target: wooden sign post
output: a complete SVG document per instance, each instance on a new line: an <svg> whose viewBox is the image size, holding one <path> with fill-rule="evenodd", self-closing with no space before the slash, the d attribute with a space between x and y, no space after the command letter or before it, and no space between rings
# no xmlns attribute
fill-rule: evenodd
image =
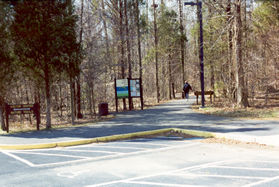
<svg viewBox="0 0 279 187"><path fill-rule="evenodd" d="M5 108L6 114L6 129L8 133L9 131L9 115L16 115L27 114L31 114L33 113L35 115L37 123L37 130L39 130L40 118L40 107L39 103L34 103L36 104L26 104L8 105L7 103Z"/></svg>

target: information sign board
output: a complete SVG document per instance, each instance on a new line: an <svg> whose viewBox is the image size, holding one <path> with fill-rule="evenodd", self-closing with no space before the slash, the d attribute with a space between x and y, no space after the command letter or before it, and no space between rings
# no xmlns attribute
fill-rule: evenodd
<svg viewBox="0 0 279 187"><path fill-rule="evenodd" d="M36 118L37 122L37 130L39 130L40 118L40 105L37 103L33 104L22 104L10 105L6 104L5 110L6 116L6 129L8 133L9 131L9 115L13 115L30 114L34 114Z"/></svg>
<svg viewBox="0 0 279 187"><path fill-rule="evenodd" d="M138 79L133 79L131 80L130 81L130 93L131 97L140 97L140 80Z"/></svg>
<svg viewBox="0 0 279 187"><path fill-rule="evenodd" d="M11 115L22 114L32 114L34 109L33 104L24 104L20 105L9 105L9 107L10 111L9 111Z"/></svg>
<svg viewBox="0 0 279 187"><path fill-rule="evenodd" d="M124 99L123 102L123 103L125 102L125 98L128 98L129 100L129 110L132 110L133 108L133 98L140 98L141 104L141 108L143 111L143 101L142 86L142 82L141 78L129 78L125 79L115 79L115 105L117 113L118 111L118 100L120 99ZM126 105L125 104L123 108L125 108Z"/></svg>
<svg viewBox="0 0 279 187"><path fill-rule="evenodd" d="M129 96L129 90L128 83L128 79L119 79L117 80L116 81L116 88L117 98L128 98Z"/></svg>

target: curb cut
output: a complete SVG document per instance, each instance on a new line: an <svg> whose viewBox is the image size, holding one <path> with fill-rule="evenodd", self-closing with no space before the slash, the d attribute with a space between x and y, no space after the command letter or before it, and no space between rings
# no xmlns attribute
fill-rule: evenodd
<svg viewBox="0 0 279 187"><path fill-rule="evenodd" d="M168 128L164 129L154 130L148 131L144 131L132 133L122 134L107 136L88 139L84 139L71 141L61 142L52 143L36 144L14 145L0 145L0 150L19 150L38 149L42 149L60 147L64 147L80 145L95 143L106 142L116 141L129 139L142 138L150 136L158 136L162 135L169 136L171 135L185 137L197 137L208 138L215 137L215 135L211 133L202 131L198 131L190 130L175 128Z"/></svg>

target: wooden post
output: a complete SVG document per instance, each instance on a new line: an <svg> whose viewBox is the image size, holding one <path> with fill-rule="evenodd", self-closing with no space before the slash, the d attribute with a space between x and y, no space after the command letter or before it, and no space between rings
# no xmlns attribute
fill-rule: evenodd
<svg viewBox="0 0 279 187"><path fill-rule="evenodd" d="M142 82L142 78L139 78L140 82L140 94L141 106L141 110L143 110L143 106L144 104L143 99L143 95Z"/></svg>
<svg viewBox="0 0 279 187"><path fill-rule="evenodd" d="M116 78L114 79L115 85L115 100L116 112L118 112L118 104L117 91L116 82Z"/></svg>
<svg viewBox="0 0 279 187"><path fill-rule="evenodd" d="M127 77L128 83L128 94L129 106L129 110L132 110L132 100L131 93L130 80L132 79L128 78Z"/></svg>

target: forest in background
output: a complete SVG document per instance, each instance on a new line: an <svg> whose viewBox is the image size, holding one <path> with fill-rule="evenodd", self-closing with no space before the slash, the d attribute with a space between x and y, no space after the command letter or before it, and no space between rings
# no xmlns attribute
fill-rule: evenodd
<svg viewBox="0 0 279 187"><path fill-rule="evenodd" d="M111 111L115 109L114 79L128 78L143 78L143 94L145 104L156 103L174 98L173 92L181 94L183 83L186 79L191 84L194 90L200 90L199 29L197 18L197 6L184 6L182 0L148 0L46 0L42 1L12 0L0 0L0 120L3 131L5 127L5 103L12 104L40 103L42 116L42 126L48 129L55 123L70 122L74 124L81 119L90 119L95 118L98 112L98 103L108 102ZM224 98L227 107L249 107L255 104L254 99L262 98L260 105L273 105L272 99L279 97L279 2L275 0L203 0L204 65L205 85L205 90L214 90L216 96ZM32 115L12 116L12 120L22 123L25 121L32 122ZM128 99L120 101L119 105L126 110L129 103ZM133 99L134 108L140 108L138 99Z"/></svg>

